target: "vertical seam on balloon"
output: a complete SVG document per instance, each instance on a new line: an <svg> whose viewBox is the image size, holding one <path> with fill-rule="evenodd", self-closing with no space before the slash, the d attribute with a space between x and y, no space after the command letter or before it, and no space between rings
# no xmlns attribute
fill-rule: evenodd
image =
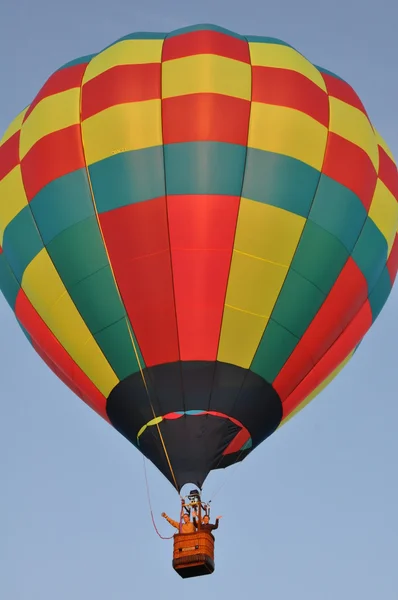
<svg viewBox="0 0 398 600"><path fill-rule="evenodd" d="M0 248L2 248L2 255L7 267L16 283L17 283L18 291L15 298L15 302L11 309L13 312L20 327L22 326L15 312L16 307L16 303L19 293L22 289L22 276L21 278L21 282L19 282L17 277L12 268L8 260L6 251L4 253L4 237L5 229L3 232L3 246L0 245ZM22 127L24 119L23 117L19 130L15 131L13 135L17 134L19 131L18 150L19 168L20 170L22 183L26 197L26 192L25 187L22 176L22 170L20 156L20 139ZM3 143L0 138L0 148L11 138L7 138ZM25 115L31 104L31 103L25 108ZM27 202L28 206L29 204L28 200ZM3 293L4 299L5 297Z"/></svg>
<svg viewBox="0 0 398 600"><path fill-rule="evenodd" d="M118 379L116 374L113 369L104 353L90 330L87 326L82 315L81 314L67 289L61 276L57 269L44 241L41 233L33 213L29 199L26 201L35 226L47 255L65 289L70 301L75 308L81 319L86 326L90 334L94 340L100 352L104 357L114 375ZM51 332L67 354L69 355L72 360L81 370L88 377L87 373L84 370L67 351L59 339L41 316L32 303L31 304ZM27 198L26 189L23 174L21 159L20 160L21 181ZM25 118L21 126L21 133L25 120ZM71 381L75 382L74 376ZM22 286L22 277L21 280L21 290ZM20 151L20 145L18 150ZM20 152L19 156L20 159Z"/></svg>
<svg viewBox="0 0 398 600"><path fill-rule="evenodd" d="M344 328L337 337L326 349L314 364L312 368L316 368L320 361L325 357L346 331L350 325L369 301L370 295L375 288L383 274L385 267L385 265L372 288L367 287L368 291L366 298L352 317L350 321ZM286 401L309 375L312 369L311 368L300 380L289 393L284 402ZM342 358L339 364L341 364L353 350L350 350L346 356ZM363 230L363 226L361 231L353 248L354 249ZM352 256L351 254L344 265L342 270L343 270ZM362 336L361 340L355 344L354 348L357 348L364 336ZM307 399L305 398L295 407L297 408ZM321 308L321 306L314 317L315 318ZM371 324L372 327L376 319ZM370 327L366 330L369 331ZM336 368L338 368L338 364Z"/></svg>
<svg viewBox="0 0 398 600"><path fill-rule="evenodd" d="M330 109L329 94L326 92L328 98L329 114L329 120L327 137L325 145L324 154L321 168L319 172L318 180L308 212L304 226L296 245L295 249L279 292L277 296L268 320L252 358L249 369L250 369L263 340L269 325L272 319L272 316L275 310L279 299L281 295L293 262L305 230L312 207L314 203L319 186L325 161L329 139L330 113ZM278 372L278 375L294 351L294 348ZM307 59L302 55L305 60ZM288 330L285 326L284 329ZM276 378L275 375L273 382Z"/></svg>
<svg viewBox="0 0 398 600"><path fill-rule="evenodd" d="M117 282L113 267L105 240L96 204L95 197L88 165L87 162L82 129L82 108L83 82L84 78L88 65L87 65L81 80L79 100L79 123L80 139L84 162L84 166L91 199L96 219L98 230L100 234L111 272L116 290L125 313L125 319L128 330L132 338L134 337L133 328L129 318L125 304ZM133 349L136 355L136 359L141 372L142 368L139 359L138 353L133 342ZM137 345L139 349L138 339L137 341ZM106 358L110 365L110 361Z"/></svg>
<svg viewBox="0 0 398 600"><path fill-rule="evenodd" d="M325 145L324 154L321 168L319 173L318 180L313 196L308 212L304 226L299 238L295 249L279 292L277 296L268 320L252 358L249 369L250 369L263 340L276 308L276 307L281 295L293 262L297 252L305 230L311 210L315 200L318 191L327 152L327 148L329 142L330 110L329 94L326 91L328 97L329 113L329 120L327 137ZM278 372L279 374L287 362L294 351L293 349ZM301 338L300 338L294 348L296 348ZM287 328L281 325L284 329L289 330ZM274 382L277 376L277 374L273 380Z"/></svg>
<svg viewBox="0 0 398 600"><path fill-rule="evenodd" d="M84 162L84 166L91 199L98 228L106 255L116 290L125 313L125 319L128 330L132 338L134 336L133 329L121 292L118 285L111 260L106 243L104 234L102 228L97 207L88 164L87 162L82 127L82 106L83 86L83 82L89 63L88 63L82 76L80 88L79 103L79 123L80 139ZM141 371L141 366L138 354L133 342L133 349L136 355L137 363ZM136 343L139 349L138 339ZM107 359L109 364L110 364L109 360Z"/></svg>
<svg viewBox="0 0 398 600"><path fill-rule="evenodd" d="M34 346L33 341L40 348L47 358L54 362L47 352L46 353L33 334L25 328L16 313L16 302L21 291L24 294L33 310L38 317L50 333L60 345L64 352L71 360L74 366L79 369L88 378L87 374L83 370L77 363L75 359L71 355L64 347L44 319L39 313L26 294L22 287L22 277L20 283L17 277L13 270L3 249L3 254L6 265L9 270L12 277L17 284L18 290L15 300L15 304L11 308L18 324L21 329L29 335L29 342L37 354L38 353ZM82 391L79 385L73 377L73 371L71 376L63 369L58 365L55 366L78 388L79 392L83 395ZM34 224L41 239L42 239L41 234L33 215L29 201L26 203L30 210ZM26 196L26 192L20 160L19 165L21 176L22 185ZM92 385L102 394L98 387L91 381ZM18 133L21 133L23 122L22 123ZM18 145L18 151L20 151L20 147Z"/></svg>
<svg viewBox="0 0 398 600"><path fill-rule="evenodd" d="M253 73L249 41L244 35L240 38L246 42L250 61L251 74L250 83L251 87L250 92L250 107L248 120L245 153L239 202L235 226L234 237L232 242L230 262L224 297L223 308L223 313L220 325L219 336L218 340L216 358L213 372L213 376L209 400L207 411L211 411L211 404L213 393L215 376L217 368L217 359L218 355L225 310L225 305L231 271L236 235L238 226L241 203L246 171L249 133L250 133L251 116L253 89ZM230 415L232 416L237 402L245 383L248 373L248 369L245 373L240 386L236 393L235 399L230 410ZM213 470L218 468L223 458L222 454L217 464L211 469ZM239 460L243 451L241 450L235 459L231 466Z"/></svg>
<svg viewBox="0 0 398 600"><path fill-rule="evenodd" d="M137 349L138 341L135 337L133 328L129 318L123 298L117 282L105 240L95 200L95 197L88 165L87 165L82 128L82 102L84 73L82 77L80 88L79 107L79 124L81 145L83 154L87 179L94 210L100 234L102 238L103 244L108 260L109 265L117 292L125 311L125 318L133 349L139 368L148 399L154 418L157 418L151 399L151 395ZM177 492L179 491L177 481L174 473L163 437L158 424L157 425L158 433L164 452Z"/></svg>
<svg viewBox="0 0 398 600"><path fill-rule="evenodd" d="M344 328L338 336L330 345L327 349L313 366L311 370L306 373L294 387L282 403L282 406L295 391L305 380L309 376L311 372L329 352L345 333L348 328L362 310L368 301L368 297L366 299L355 314L351 320ZM362 340L364 336L358 342L354 342L354 347L342 358L338 364L326 377L327 377L344 362L347 358L359 344ZM291 411L292 412L297 409L305 402L308 397L316 388L316 387ZM280 422L283 422L290 414L289 414ZM364 335L368 332L370 328L369 326Z"/></svg>
<svg viewBox="0 0 398 600"><path fill-rule="evenodd" d="M219 335L218 337L216 355L216 361L217 363L222 332L222 328L225 312L225 306L229 282L231 272L234 248L239 219L244 182L245 178L247 158L248 142L250 128L252 101L252 90L253 84L252 79L252 66L250 61L251 75L250 83L251 87L249 104L250 102L250 107L247 127L247 131L244 162L243 166L241 188L239 196L239 204L235 224L233 239L231 245L231 250L229 266L225 289L223 304L223 311L220 323ZM250 50L249 43L246 37L241 36L242 41L246 42L250 59Z"/></svg>
<svg viewBox="0 0 398 600"><path fill-rule="evenodd" d="M0 248L3 250L1 254L3 255L5 262L11 273L16 282L19 289L17 293L16 300L19 293L22 289L22 276L21 278L21 282L19 282L8 260L6 251L4 253L4 234L8 226L8 224L3 232L3 244ZM19 156L19 151L20 149L18 144L18 151L19 165L23 187L25 191L26 196L26 192L22 176L22 170ZM12 309L15 315L16 299L14 305ZM0 148L2 147L3 143L2 144L0 140ZM19 131L20 133L22 128L22 123ZM20 138L19 143L20 145ZM29 202L26 203L29 204Z"/></svg>
<svg viewBox="0 0 398 600"><path fill-rule="evenodd" d="M323 307L332 290L341 274L351 258L355 248L362 233L368 218L369 209L367 215L356 239L356 241L347 259L344 263L333 285L330 289L328 293L309 324L307 328L311 325ZM307 219L309 217L318 189L320 179L322 175L328 147L330 134L330 96L327 92L329 104L329 118L328 135L324 159L318 183ZM321 356L314 362L310 356L314 369L343 334L349 325L349 323L332 343L328 346ZM355 319L366 303L368 302L370 294L379 280L380 276L374 285L370 290L368 286L368 292L366 298L352 318L351 322ZM294 348L285 361L277 375L274 379L278 376L286 365L302 339L302 336L298 341ZM306 378L312 369L306 373L289 393L285 400L285 402L288 398ZM380 162L378 165L376 184L379 174ZM344 357L341 362L343 362L346 357ZM306 398L302 399L304 403ZM370 210L371 203L369 207Z"/></svg>
<svg viewBox="0 0 398 600"><path fill-rule="evenodd" d="M357 236L355 243L352 248L351 252L348 256L347 260L344 263L333 285L330 289L329 292L315 314L308 326L309 327L313 322L323 307L326 301L337 282L339 277L350 260L365 226L368 219L369 209L367 215L361 228ZM368 292L366 297L351 320L355 319L358 314L369 299L371 293L377 284L384 270L384 266L379 277L372 288L367 287ZM329 351L337 341L348 326L348 324L341 333L326 349L320 358L314 363L310 356L314 369ZM308 371L300 380L289 394L288 397L292 394L297 387L303 382L305 378L309 375L310 371ZM302 338L301 337L293 350L289 355L278 374L280 373L285 366L300 342ZM379 164L378 169L376 183L379 175ZM359 269L362 275L363 275L361 269ZM328 136L329 139L330 130ZM328 98L330 97L328 93ZM369 207L370 210L371 203ZM345 360L346 357L342 359Z"/></svg>
<svg viewBox="0 0 398 600"><path fill-rule="evenodd" d="M166 34L163 40L161 53L160 78L161 124L162 148L164 183L165 199L166 217L169 251L169 255L171 274L172 292L174 303L174 311L178 353L178 360L180 376L180 381L182 396L182 401L184 413L184 420L186 420L186 414L185 395L183 382L183 378L181 354L178 321L174 276L173 260L171 246L170 226L168 204L167 178L165 154L164 133L163 110L163 64L164 48L166 41L170 34Z"/></svg>

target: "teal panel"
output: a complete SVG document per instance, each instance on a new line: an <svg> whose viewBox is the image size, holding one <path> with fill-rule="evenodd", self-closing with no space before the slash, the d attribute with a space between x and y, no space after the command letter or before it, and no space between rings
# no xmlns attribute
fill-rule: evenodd
<svg viewBox="0 0 398 600"><path fill-rule="evenodd" d="M119 295L109 263L95 216L79 222L62 232L49 243L47 248L50 256L67 290L88 328L99 344L102 351L118 377L122 378L138 369L138 365L132 348L131 339L127 325L125 309ZM141 364L145 365L141 355Z"/></svg>
<svg viewBox="0 0 398 600"><path fill-rule="evenodd" d="M166 33L158 32L147 32L143 31L141 32L137 32L128 34L118 39L106 47L102 51L102 52L107 49L117 44L117 43L129 40L133 40L137 39L142 40L160 40L164 39L167 35Z"/></svg>
<svg viewBox="0 0 398 600"><path fill-rule="evenodd" d="M68 290L75 284L103 268L108 265L108 259L105 251L101 234L99 230L96 216L89 218L74 225L61 233L48 244L47 249L52 260L65 286Z"/></svg>
<svg viewBox="0 0 398 600"><path fill-rule="evenodd" d="M14 312L15 308L15 305L20 286L14 275L11 270L7 260L3 252L0 255L0 288L7 302Z"/></svg>
<svg viewBox="0 0 398 600"><path fill-rule="evenodd" d="M126 317L122 319L96 334L95 338L120 380L122 380L132 374L140 370L131 340L126 321ZM145 363L134 335L133 337L138 356L140 361L141 367L145 367Z"/></svg>
<svg viewBox="0 0 398 600"><path fill-rule="evenodd" d="M240 196L242 187L246 153L246 147L232 144L213 142L194 142L168 145L164 147L165 159L167 193L171 195L196 194L206 194Z"/></svg>
<svg viewBox="0 0 398 600"><path fill-rule="evenodd" d="M252 447L253 443L252 439L250 438L242 447L240 451L243 451L248 449Z"/></svg>
<svg viewBox="0 0 398 600"><path fill-rule="evenodd" d="M240 39L242 38L242 36L234 32L219 26L211 24L198 24L177 29L171 32L167 36L168 38L177 36L192 32L199 31L215 31L221 33Z"/></svg>
<svg viewBox="0 0 398 600"><path fill-rule="evenodd" d="M115 284L114 277L108 264L107 266L87 277L71 287L68 290L83 319L93 335L117 321L125 316L125 311Z"/></svg>
<svg viewBox="0 0 398 600"><path fill-rule="evenodd" d="M392 290L390 275L386 266L380 276L372 292L369 297L369 301L371 306L373 321L374 322L380 313L388 298Z"/></svg>
<svg viewBox="0 0 398 600"><path fill-rule="evenodd" d="M330 71L324 68L317 65L314 65L320 72L331 76L335 78L345 82L341 77Z"/></svg>
<svg viewBox="0 0 398 600"><path fill-rule="evenodd" d="M88 63L97 55L97 53L93 53L95 54L92 54L76 58L66 63L58 69L56 70L59 71L66 68L81 64Z"/></svg>
<svg viewBox="0 0 398 600"><path fill-rule="evenodd" d="M30 204L32 212L44 243L46 245L61 232L75 224L95 214L92 199L85 169L81 169L56 179L43 188L34 198Z"/></svg>
<svg viewBox="0 0 398 600"><path fill-rule="evenodd" d="M372 220L368 217L359 238L352 253L352 257L364 275L367 281L369 291L371 291L376 283L387 261L387 256L388 248L387 243L384 237Z"/></svg>
<svg viewBox="0 0 398 600"><path fill-rule="evenodd" d="M165 192L163 152L163 146L155 147L121 153L98 162L89 167L90 176L97 209L99 213L108 211L135 203L164 196Z"/></svg>
<svg viewBox="0 0 398 600"><path fill-rule="evenodd" d="M274 381L280 371L297 344L299 339L271 318L267 325L263 336L253 360L250 369L270 383Z"/></svg>
<svg viewBox="0 0 398 600"><path fill-rule="evenodd" d="M336 237L346 248L349 253L352 251L367 217L366 210L360 200L352 191L325 175L322 175L319 182L319 186L308 218Z"/></svg>
<svg viewBox="0 0 398 600"><path fill-rule="evenodd" d="M349 253L339 240L320 226L308 219L306 224L292 263L291 268L310 281L325 294L327 295L337 279L349 257Z"/></svg>
<svg viewBox="0 0 398 600"><path fill-rule="evenodd" d="M292 48L292 46L284 41L277 38L270 37L264 36L250 35L246 35L245 37L248 42L271 44L287 46Z"/></svg>
<svg viewBox="0 0 398 600"><path fill-rule="evenodd" d="M30 344L32 344L32 339L29 333L19 320L17 317L17 320L18 324L24 335Z"/></svg>
<svg viewBox="0 0 398 600"><path fill-rule="evenodd" d="M305 332L326 298L326 294L320 291L317 287L294 271L290 269L272 314L272 319L276 321L295 336L300 339Z"/></svg>
<svg viewBox="0 0 398 600"><path fill-rule="evenodd" d="M248 147L242 196L246 198L281 208L301 216L307 217L319 182L320 172L300 161L283 155L251 148Z"/></svg>
<svg viewBox="0 0 398 600"><path fill-rule="evenodd" d="M3 244L3 251L12 271L19 282L21 282L24 271L29 264L34 258L44 247L30 209L28 204L18 214L7 226L4 233Z"/></svg>

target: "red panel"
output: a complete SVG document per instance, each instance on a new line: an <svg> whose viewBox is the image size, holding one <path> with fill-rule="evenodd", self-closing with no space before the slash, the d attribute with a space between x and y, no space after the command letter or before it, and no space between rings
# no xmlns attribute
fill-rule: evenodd
<svg viewBox="0 0 398 600"><path fill-rule="evenodd" d="M377 181L377 174L373 165L369 157L360 147L333 133L329 133L324 163L322 170L326 175L353 191L359 197L365 208L368 211L372 201Z"/></svg>
<svg viewBox="0 0 398 600"><path fill-rule="evenodd" d="M40 139L31 149L21 162L22 175L28 200L29 202L47 184L56 179L81 168L85 167L84 155L82 149L80 125L74 125L64 129L54 132Z"/></svg>
<svg viewBox="0 0 398 600"><path fill-rule="evenodd" d="M1 244L0 245L0 256L3 252L3 250Z"/></svg>
<svg viewBox="0 0 398 600"><path fill-rule="evenodd" d="M354 260L350 257L320 310L307 330L302 339L314 362L318 362L342 332L354 318L367 298L368 288L366 279Z"/></svg>
<svg viewBox="0 0 398 600"><path fill-rule="evenodd" d="M220 32L208 30L190 32L166 38L163 47L162 62L188 56L200 54L213 54L230 58L250 64L250 55L248 45L246 41Z"/></svg>
<svg viewBox="0 0 398 600"><path fill-rule="evenodd" d="M223 455L228 455L240 451L242 447L246 444L251 437L249 431L244 427L242 423L230 416L216 411L207 411L206 410L207 414L229 419L233 423L241 428L240 430L232 440L225 450L223 451Z"/></svg>
<svg viewBox="0 0 398 600"><path fill-rule="evenodd" d="M161 67L160 63L154 64L147 64L118 65L106 71L84 84L82 92L82 120L83 120L112 106L124 103L135 102L161 98Z"/></svg>
<svg viewBox="0 0 398 600"><path fill-rule="evenodd" d="M283 403L283 420L295 409L333 372L354 349L361 340L372 325L372 312L369 302L367 301L353 320L330 349L310 372L292 392Z"/></svg>
<svg viewBox="0 0 398 600"><path fill-rule="evenodd" d="M273 385L282 399L286 398L328 350L358 312L367 298L367 281L353 259L350 257L324 303L293 352L275 380Z"/></svg>
<svg viewBox="0 0 398 600"><path fill-rule="evenodd" d="M32 341L32 345L36 352L47 365L60 380L78 397L83 401L83 396L82 392L78 386L74 383L72 379L61 370L57 365L42 349L33 339Z"/></svg>
<svg viewBox="0 0 398 600"><path fill-rule="evenodd" d="M51 75L39 92L29 107L24 117L24 121L25 121L38 103L43 99L52 95L71 89L80 87L84 73L88 63L83 63L75 65L60 70Z"/></svg>
<svg viewBox="0 0 398 600"><path fill-rule="evenodd" d="M56 338L38 314L26 296L22 289L18 293L15 309L15 313L19 321L28 332L31 337L35 349L48 365L63 382L102 417L109 422L106 412L106 399L94 385L84 372L80 369Z"/></svg>
<svg viewBox="0 0 398 600"><path fill-rule="evenodd" d="M250 102L238 98L217 94L206 93L189 95L165 99L162 101L163 133L164 144L197 141L216 141L237 144L246 146L247 142L250 113Z"/></svg>
<svg viewBox="0 0 398 600"><path fill-rule="evenodd" d="M390 191L398 201L398 173L396 164L394 163L381 146L379 146L379 178Z"/></svg>
<svg viewBox="0 0 398 600"><path fill-rule="evenodd" d="M257 102L288 107L301 111L311 116L326 127L329 125L329 102L328 95L314 83L302 74L289 70L270 67L254 66L252 69L252 100Z"/></svg>
<svg viewBox="0 0 398 600"><path fill-rule="evenodd" d="M367 117L367 114L362 102L352 87L347 83L337 78L332 76L325 73L321 73L325 82L327 89L329 95L339 99L363 112Z"/></svg>
<svg viewBox="0 0 398 600"><path fill-rule="evenodd" d="M99 214L99 218L108 250L111 254L113 266L128 263L132 260L147 255L159 254L169 250L169 242L166 205L165 197L158 198L134 204Z"/></svg>
<svg viewBox="0 0 398 600"><path fill-rule="evenodd" d="M136 337L147 366L179 360L179 352L169 245L166 204L165 197L134 204L99 215L106 244L119 288Z"/></svg>
<svg viewBox="0 0 398 600"><path fill-rule="evenodd" d="M166 420L175 420L180 418L185 415L184 414L170 413L162 417Z"/></svg>
<svg viewBox="0 0 398 600"><path fill-rule="evenodd" d="M243 427L236 435L227 447L221 454L226 455L234 453L239 452L246 443L247 443L251 436L247 429Z"/></svg>
<svg viewBox="0 0 398 600"><path fill-rule="evenodd" d="M233 196L199 195L168 196L168 213L170 232L170 241L172 250L179 249L197 249L232 250L240 198Z"/></svg>
<svg viewBox="0 0 398 600"><path fill-rule="evenodd" d="M396 234L392 249L387 262L387 267L390 275L392 286L394 283L395 279L397 275L398 267L398 234Z"/></svg>
<svg viewBox="0 0 398 600"><path fill-rule="evenodd" d="M19 155L20 129L0 147L0 181L6 177L20 162Z"/></svg>
<svg viewBox="0 0 398 600"><path fill-rule="evenodd" d="M222 318L240 198L239 197L217 196L168 196L168 210L175 296L180 347L181 360L216 360Z"/></svg>

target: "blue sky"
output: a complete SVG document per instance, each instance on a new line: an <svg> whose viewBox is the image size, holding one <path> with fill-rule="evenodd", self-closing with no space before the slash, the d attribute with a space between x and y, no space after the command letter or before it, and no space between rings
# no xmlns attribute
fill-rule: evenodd
<svg viewBox="0 0 398 600"><path fill-rule="evenodd" d="M225 485L213 501L214 513L224 515L217 535L215 575L183 582L171 569L171 542L158 539L153 529L147 501L142 459L137 451L60 383L28 345L2 296L0 300L0 368L1 388L0 459L0 599L9 600L97 600L161 596L167 600L184 593L190 600L251 597L304 600L396 600L398 587L398 538L396 460L398 455L396 362L398 333L397 287L348 368L305 410L269 439L235 470L210 475L204 494L206 498L225 481ZM111 1L71 0L62 4L53 0L16 0L0 6L0 131L4 131L10 120L29 103L51 72L74 57L95 52L126 33L139 30L165 31L200 22L211 22L245 34L260 34L283 38L314 62L336 72L351 83L361 97L372 120L398 158L398 80L396 76L398 6L394 0L367 3L360 0L317 1L203 0L196 5L182 0ZM159 516L163 510L173 516L178 511L178 498L169 483L149 464L148 471L152 501L159 529L166 536L173 531Z"/></svg>

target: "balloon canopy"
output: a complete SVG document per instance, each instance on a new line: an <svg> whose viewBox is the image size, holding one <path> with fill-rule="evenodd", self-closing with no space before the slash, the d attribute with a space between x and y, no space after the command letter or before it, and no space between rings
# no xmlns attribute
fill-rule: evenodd
<svg viewBox="0 0 398 600"><path fill-rule="evenodd" d="M351 86L335 74L313 64L287 43L273 38L239 35L216 26L202 25L166 33L137 33L125 36L97 54L75 59L51 75L31 104L11 123L0 145L0 287L33 348L61 380L155 464L179 490L186 482L202 485L209 471L241 460L314 397L334 378L351 357L390 295L398 267L398 174L391 152L370 121L363 104Z"/></svg>

